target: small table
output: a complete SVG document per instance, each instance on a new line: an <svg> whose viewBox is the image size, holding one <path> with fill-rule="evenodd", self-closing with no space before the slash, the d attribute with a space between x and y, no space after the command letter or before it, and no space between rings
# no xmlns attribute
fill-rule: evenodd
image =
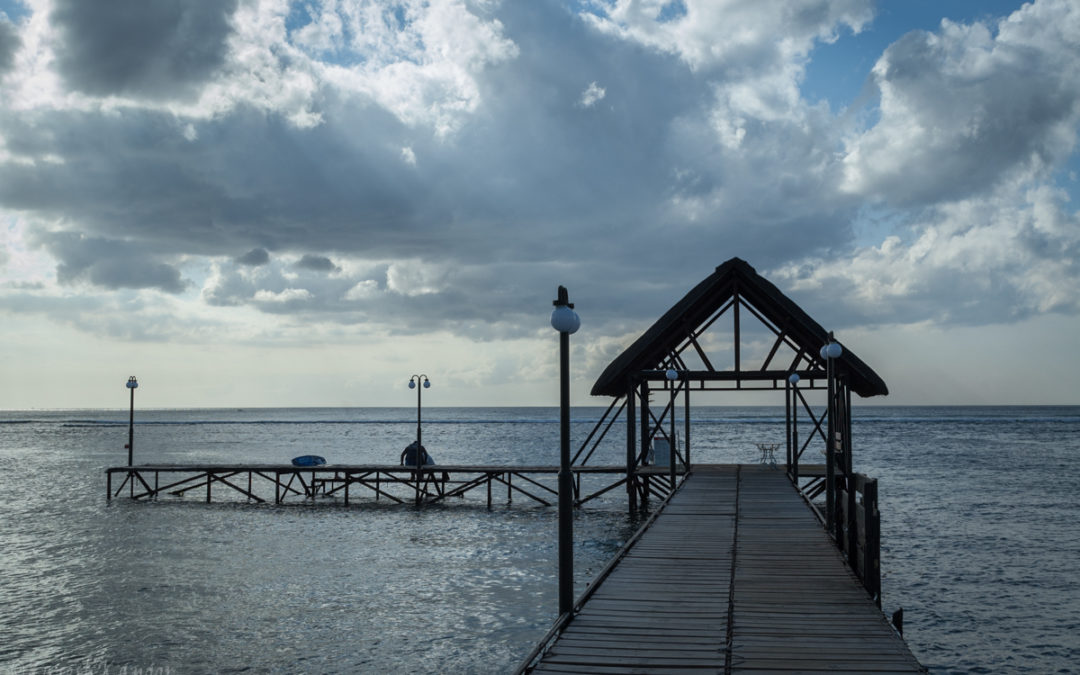
<svg viewBox="0 0 1080 675"><path fill-rule="evenodd" d="M761 453L759 460L759 464L767 464L776 467L775 451L779 448L779 444L772 444L756 443L757 446Z"/></svg>

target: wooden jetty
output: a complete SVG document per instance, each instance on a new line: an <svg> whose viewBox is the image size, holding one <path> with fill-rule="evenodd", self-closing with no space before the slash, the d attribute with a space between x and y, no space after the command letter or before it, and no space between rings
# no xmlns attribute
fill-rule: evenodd
<svg viewBox="0 0 1080 675"><path fill-rule="evenodd" d="M171 495L181 497L188 493L205 494L205 502L210 504L216 491L218 498L239 498L250 502L281 504L300 499L335 498L347 506L360 494L397 503L433 504L478 490L486 491L487 506L492 506L494 489L505 488L508 502L516 494L543 506L553 505L558 493L553 480L560 469L556 466L485 466L463 465L343 465L327 464L314 467L299 467L288 464L150 464L106 468L107 499L111 500L126 491L133 500L152 500ZM572 467L575 506L580 506L626 483L624 466L580 465ZM671 492L669 467L640 468L639 475L654 478L650 489L660 499ZM679 468L677 479L686 472Z"/></svg>
<svg viewBox="0 0 1080 675"><path fill-rule="evenodd" d="M893 673L925 672L888 621L785 472L765 465L697 466L679 489L578 599L573 614L564 617L524 663L518 672L547 673L820 673L832 672Z"/></svg>
<svg viewBox="0 0 1080 675"><path fill-rule="evenodd" d="M852 397L886 396L889 390L878 374L747 263L735 257L717 267L605 368L590 393L611 398L611 404L571 460L573 504L578 506L623 485L631 512L655 499L663 504L575 602L569 590L570 573L560 579L560 617L519 670L540 673L823 673L828 672L911 673L924 671L881 611L877 482L853 470ZM127 489L136 500L203 489L209 502L215 485L253 501L280 503L292 498L339 497L348 505L351 489L399 502L429 503L486 488L489 507L495 485L548 506L556 501L558 467L439 466L132 466L129 442L129 466L107 468L109 499ZM784 459L775 458L777 435L761 438L762 465L717 466L691 463L691 401L712 403L717 393L783 393L784 429L762 429L783 437ZM620 417L625 427L625 465L587 465ZM824 457L824 466L809 465L806 453L812 447ZM565 529L560 531L560 573L573 565L563 565ZM124 476L119 488L113 490L113 475Z"/></svg>

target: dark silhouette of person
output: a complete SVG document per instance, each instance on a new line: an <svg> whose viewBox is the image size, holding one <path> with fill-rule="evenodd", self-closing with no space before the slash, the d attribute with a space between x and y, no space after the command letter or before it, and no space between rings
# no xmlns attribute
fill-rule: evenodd
<svg viewBox="0 0 1080 675"><path fill-rule="evenodd" d="M420 462L417 461L417 451L418 445L415 440L402 451L400 460L401 464L406 466L429 465L435 465L433 458L427 452L423 445L419 446L419 456Z"/></svg>

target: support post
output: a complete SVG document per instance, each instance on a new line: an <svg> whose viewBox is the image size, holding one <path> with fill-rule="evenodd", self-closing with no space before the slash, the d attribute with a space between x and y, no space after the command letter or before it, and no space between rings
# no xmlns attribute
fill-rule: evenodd
<svg viewBox="0 0 1080 675"><path fill-rule="evenodd" d="M650 433L650 425L649 384L647 380L642 380L640 387L640 449L638 457L642 458L642 464L648 456L649 443L651 442ZM643 503L648 501L650 476L647 474L642 477L643 488L641 492Z"/></svg>
<svg viewBox="0 0 1080 675"><path fill-rule="evenodd" d="M637 509L637 480L635 474L637 464L636 459L636 393L633 381L628 379L627 383L626 430L626 470L627 480L626 484L628 495L628 508L631 513Z"/></svg>
<svg viewBox="0 0 1080 675"><path fill-rule="evenodd" d="M791 399L792 395L792 385L789 379L785 381L785 421L786 443L786 463L785 467L790 479L792 475L792 458L793 454L792 441L792 421L791 419L792 405Z"/></svg>
<svg viewBox="0 0 1080 675"><path fill-rule="evenodd" d="M798 487L799 475L799 463L800 447L798 433L798 423L799 397L797 385L798 381L798 375L791 375L789 379L791 390L791 447L792 455L791 474L793 483Z"/></svg>
<svg viewBox="0 0 1080 675"><path fill-rule="evenodd" d="M676 395L675 388L675 380L669 381L670 391L670 415L669 426L670 430L669 447L669 474L670 490L673 492L676 486L676 449L675 426Z"/></svg>
<svg viewBox="0 0 1080 675"><path fill-rule="evenodd" d="M690 447L690 381L688 378L685 383L684 392L684 439L685 461L685 470L688 474L691 466Z"/></svg>
<svg viewBox="0 0 1080 675"><path fill-rule="evenodd" d="M836 532L837 523L836 512L836 488L834 422L835 398L834 371L833 359L823 352L826 363L827 399L826 413L827 417L826 446L826 526L827 530L839 544L841 543ZM833 341L833 336L830 331L827 345ZM828 351L826 346L822 351Z"/></svg>

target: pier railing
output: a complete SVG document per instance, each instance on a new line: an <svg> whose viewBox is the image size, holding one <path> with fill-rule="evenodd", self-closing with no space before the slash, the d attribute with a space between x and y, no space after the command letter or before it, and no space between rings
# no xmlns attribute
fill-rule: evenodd
<svg viewBox="0 0 1080 675"><path fill-rule="evenodd" d="M833 534L837 546L845 555L849 564L877 605L881 606L880 547L880 516L878 508L878 485L875 479L856 473L847 481L841 476L836 477L834 513L840 514Z"/></svg>

